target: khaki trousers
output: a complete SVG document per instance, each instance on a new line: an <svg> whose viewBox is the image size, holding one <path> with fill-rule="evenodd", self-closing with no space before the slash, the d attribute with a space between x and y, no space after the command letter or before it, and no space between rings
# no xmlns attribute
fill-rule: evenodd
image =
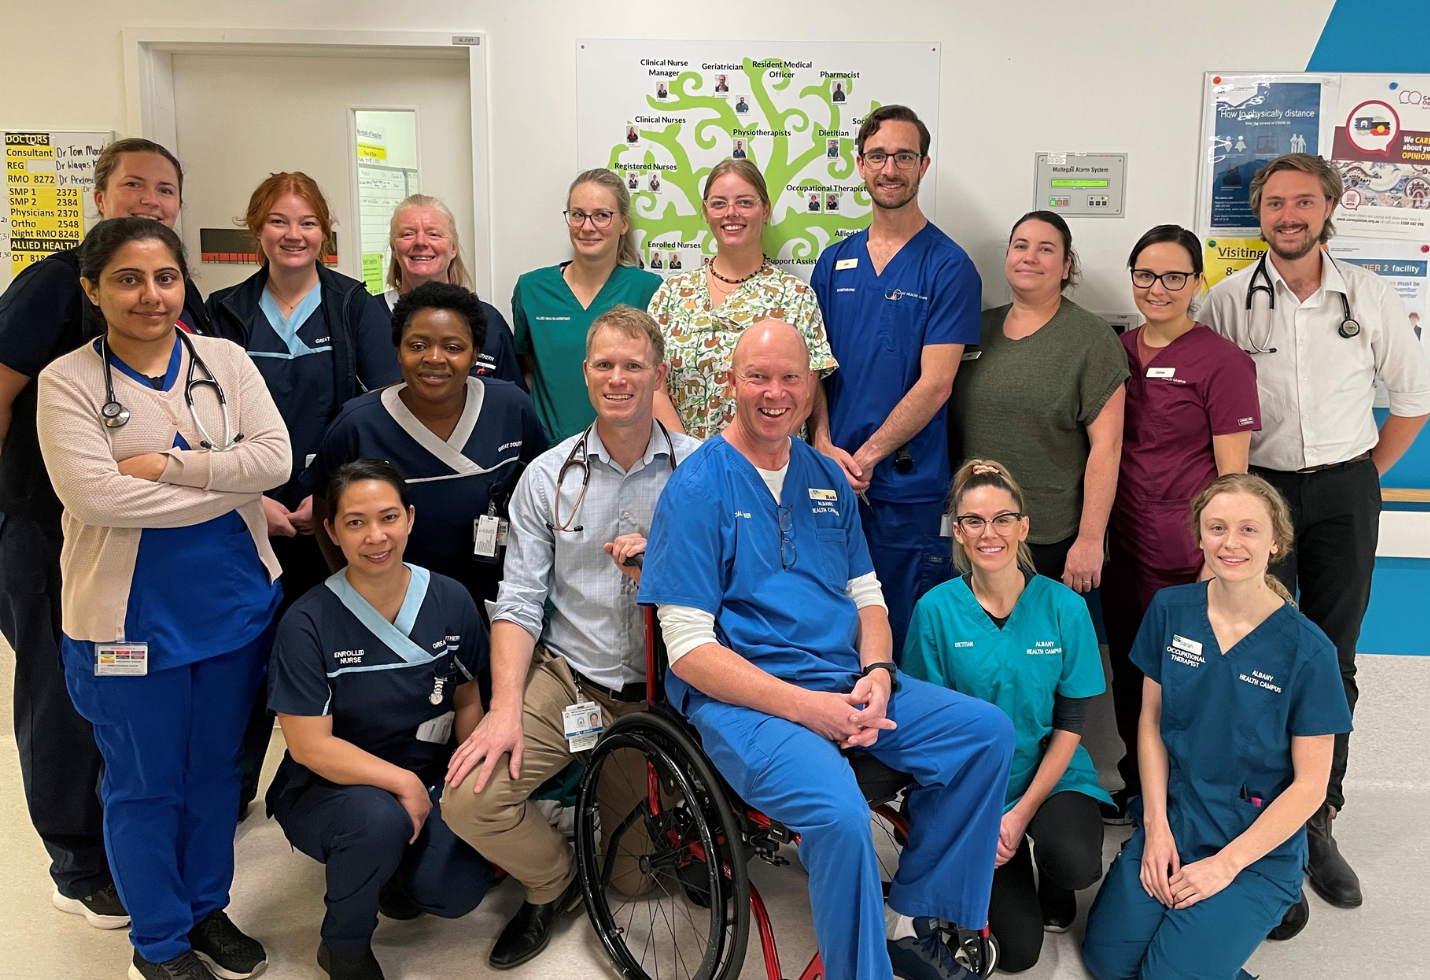
<svg viewBox="0 0 1430 980"><path fill-rule="evenodd" d="M567 663L537 645L523 696L523 726L524 748L519 779L511 779L508 755L502 755L481 794L472 792L481 767L476 767L459 786L447 786L440 802L445 823L484 857L524 884L527 902L540 905L557 899L577 874L571 845L527 799L535 789L577 757L569 752L562 722L563 709L581 700L581 694L600 704L607 727L618 717L645 709L646 704L614 701L595 689L579 688ZM608 832L619 824L648 793L643 755L633 750L621 750L604 765L598 793L601 826ZM623 854L613 868L613 885L628 894L639 894L651 887L636 864L650 846L640 830L634 835L628 832L622 846Z"/></svg>

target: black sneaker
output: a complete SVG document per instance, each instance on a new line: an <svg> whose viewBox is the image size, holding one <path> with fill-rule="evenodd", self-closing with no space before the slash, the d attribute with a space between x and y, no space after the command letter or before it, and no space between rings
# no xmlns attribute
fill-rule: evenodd
<svg viewBox="0 0 1430 980"><path fill-rule="evenodd" d="M1103 824L1114 826L1128 826L1134 822L1128 811L1128 803L1141 793L1129 794L1125 788L1111 794L1113 802L1110 804L1099 801L1099 806Z"/></svg>
<svg viewBox="0 0 1430 980"><path fill-rule="evenodd" d="M936 921L928 917L914 917L913 922L916 936L887 941L887 948L895 977L899 980L978 980L977 976L960 965L944 942Z"/></svg>
<svg viewBox="0 0 1430 980"><path fill-rule="evenodd" d="M332 980L385 980L384 973L370 948L359 954L336 954L331 952L324 942L320 942L317 954L317 961L321 969L329 975Z"/></svg>
<svg viewBox="0 0 1430 980"><path fill-rule="evenodd" d="M424 912L395 876L387 881L380 889L378 899L378 911L388 918L396 920L411 920L422 916Z"/></svg>
<svg viewBox="0 0 1430 980"><path fill-rule="evenodd" d="M72 914L83 915L91 926L105 930L119 929L129 925L130 917L118 895L116 886L112 883L90 895L76 899L66 897L56 888L52 894L52 903L57 909Z"/></svg>
<svg viewBox="0 0 1430 980"><path fill-rule="evenodd" d="M1283 920L1274 927L1268 934L1267 939L1273 941L1285 941L1295 937L1306 927L1310 916L1309 904L1303 889L1297 902L1291 906L1283 916Z"/></svg>
<svg viewBox="0 0 1430 980"><path fill-rule="evenodd" d="M1076 918L1077 910L1076 892L1061 888L1050 881L1044 876L1040 882L1038 890L1038 897L1042 915L1044 932L1063 933L1068 931Z"/></svg>
<svg viewBox="0 0 1430 980"><path fill-rule="evenodd" d="M215 976L191 949L174 958L160 963L153 963L143 958L136 949L127 973L129 980L215 980Z"/></svg>
<svg viewBox="0 0 1430 980"><path fill-rule="evenodd" d="M206 963L214 975L222 980L246 980L261 973L266 968L266 953L262 944L241 932L221 909L210 913L189 932L188 938L195 954Z"/></svg>

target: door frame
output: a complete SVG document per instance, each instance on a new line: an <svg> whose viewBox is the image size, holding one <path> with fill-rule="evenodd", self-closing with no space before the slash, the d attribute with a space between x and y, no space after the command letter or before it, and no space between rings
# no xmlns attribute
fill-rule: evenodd
<svg viewBox="0 0 1430 980"><path fill-rule="evenodd" d="M172 147L177 138L172 55L182 54L437 58L465 61L468 69L472 139L471 154L474 240L471 245L471 269L478 294L490 298L494 239L491 222L488 41L485 32L369 31L125 27L123 37L127 131Z"/></svg>

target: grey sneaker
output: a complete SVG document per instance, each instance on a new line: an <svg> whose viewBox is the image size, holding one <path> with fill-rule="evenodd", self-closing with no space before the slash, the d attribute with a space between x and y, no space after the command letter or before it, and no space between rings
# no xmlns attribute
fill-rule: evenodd
<svg viewBox="0 0 1430 980"><path fill-rule="evenodd" d="M913 921L916 936L886 941L894 975L899 980L978 980L977 976L960 965L942 939L941 932L933 918L915 917Z"/></svg>

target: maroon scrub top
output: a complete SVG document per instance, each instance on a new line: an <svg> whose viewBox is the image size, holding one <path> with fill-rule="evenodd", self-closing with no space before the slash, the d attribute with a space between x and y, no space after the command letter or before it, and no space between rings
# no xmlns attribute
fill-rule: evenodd
<svg viewBox="0 0 1430 980"><path fill-rule="evenodd" d="M1218 475L1212 441L1213 436L1260 430L1261 422L1255 364L1241 348L1200 323L1164 348L1152 348L1153 358L1144 366L1137 351L1141 327L1120 336L1128 357L1131 376L1127 383L1124 434L1117 496L1111 517L1114 530L1143 565L1167 571L1196 571L1204 560L1189 527L1190 500Z"/></svg>

